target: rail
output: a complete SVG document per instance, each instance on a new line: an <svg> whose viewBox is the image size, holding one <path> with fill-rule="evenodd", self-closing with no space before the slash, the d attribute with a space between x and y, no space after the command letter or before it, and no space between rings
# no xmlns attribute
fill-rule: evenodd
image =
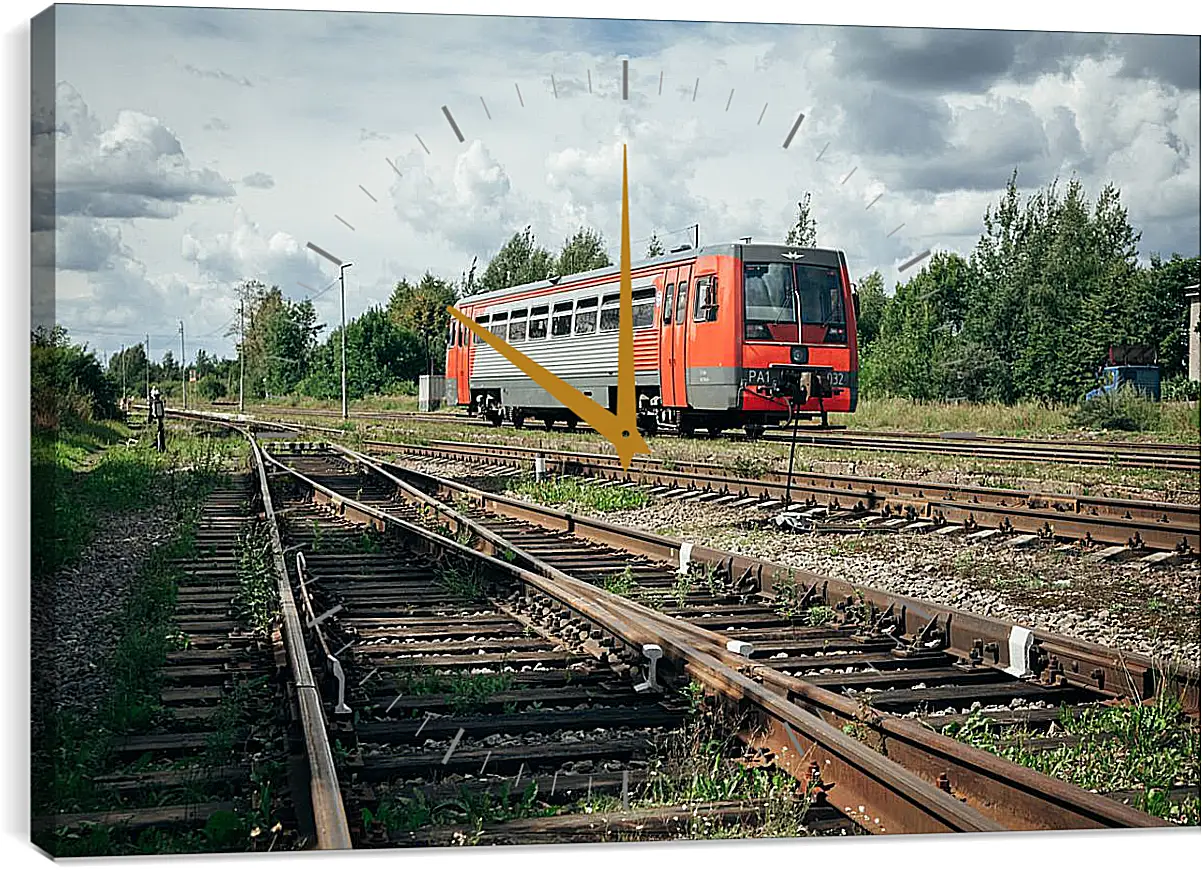
<svg viewBox="0 0 1202 870"><path fill-rule="evenodd" d="M635 652L652 643L662 647L664 658L708 688L735 702L747 702L762 715L768 730L757 739L775 755L777 763L801 782L810 781L816 763L824 781L829 781L832 804L864 807L868 827L882 833L930 833L952 831L1000 831L1006 828L851 737L818 716L785 699L696 646L685 630L631 609L630 602L571 577L547 577L448 538L331 489L268 455L267 461L313 491L315 499L333 506L342 516L362 522L383 522L406 536L407 542L429 552L445 552L483 561L486 566L578 613ZM475 526L470 519L456 514L458 521Z"/></svg>
<svg viewBox="0 0 1202 870"><path fill-rule="evenodd" d="M656 644L683 644L752 681L753 685L771 687L773 695L811 711L833 728L868 727L877 733L884 755L895 760L905 759L904 768L921 773L925 782L938 783L941 776L955 785L955 793L1008 829L1022 829L1160 826L1162 822L1123 804L1012 763L901 718L868 716L852 700L732 653L732 639L716 632L684 623L638 603L605 592L558 569L393 474L364 454L339 445L329 445L335 453L389 480L407 498L430 510L456 531L469 530L491 554L505 553L514 563L571 590L574 595L601 602L617 617L654 627ZM707 685L743 698L746 687L742 682L725 684L701 667L686 666L686 670Z"/></svg>
<svg viewBox="0 0 1202 870"><path fill-rule="evenodd" d="M326 727L320 691L314 680L307 655L302 624L288 578L287 566L277 523L261 446L250 432L239 429L250 442L269 534L280 602L283 639L287 653L298 705L310 776L310 797L313 810L318 850L352 849L350 832Z"/></svg>

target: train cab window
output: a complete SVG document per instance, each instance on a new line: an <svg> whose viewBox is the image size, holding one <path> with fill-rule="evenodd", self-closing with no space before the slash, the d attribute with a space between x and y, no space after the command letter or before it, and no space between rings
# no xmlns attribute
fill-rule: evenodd
<svg viewBox="0 0 1202 870"><path fill-rule="evenodd" d="M488 315L483 315L476 318L476 323L484 329L489 329L489 323L490 319ZM482 340L479 335L473 334L474 344L481 344Z"/></svg>
<svg viewBox="0 0 1202 870"><path fill-rule="evenodd" d="M653 287L633 291L632 300L633 329L639 329L654 325L655 290Z"/></svg>
<svg viewBox="0 0 1202 870"><path fill-rule="evenodd" d="M508 333L508 341L511 343L524 341L526 339L527 323L527 313L526 309L520 309L512 312L510 319Z"/></svg>
<svg viewBox="0 0 1202 870"><path fill-rule="evenodd" d="M553 337L562 336L571 334L571 327L573 303L569 301L555 304L553 309L551 321L551 333Z"/></svg>
<svg viewBox="0 0 1202 870"><path fill-rule="evenodd" d="M579 300L576 307L574 335L585 335L594 333L596 329L598 299L595 297L590 299Z"/></svg>
<svg viewBox="0 0 1202 870"><path fill-rule="evenodd" d="M548 306L538 306L530 309L530 315L527 338L531 340L546 338L548 331Z"/></svg>
<svg viewBox="0 0 1202 870"><path fill-rule="evenodd" d="M745 263L744 268L744 318L746 339L783 342L795 342L799 341L797 303L793 264L786 263Z"/></svg>
<svg viewBox="0 0 1202 870"><path fill-rule="evenodd" d="M599 331L604 332L616 331L619 327L620 321L620 294L609 294L602 298Z"/></svg>
<svg viewBox="0 0 1202 870"><path fill-rule="evenodd" d="M687 297L688 283L683 281L678 284L675 311L675 322L679 324L683 323L687 308Z"/></svg>
<svg viewBox="0 0 1202 870"><path fill-rule="evenodd" d="M696 297L693 318L695 322L712 322L716 321L718 313L717 294L717 283L716 276L708 276L697 279L695 286Z"/></svg>
<svg viewBox="0 0 1202 870"><path fill-rule="evenodd" d="M503 339L506 338L508 319L508 312L493 314L492 320L492 324L490 328L493 334Z"/></svg>
<svg viewBox="0 0 1202 870"><path fill-rule="evenodd" d="M801 312L802 342L809 344L846 344L847 330L844 303L844 295L839 269L799 264L796 268L796 280Z"/></svg>
<svg viewBox="0 0 1202 870"><path fill-rule="evenodd" d="M675 285L670 283L664 288L663 305L663 324L667 325L672 323L674 300Z"/></svg>

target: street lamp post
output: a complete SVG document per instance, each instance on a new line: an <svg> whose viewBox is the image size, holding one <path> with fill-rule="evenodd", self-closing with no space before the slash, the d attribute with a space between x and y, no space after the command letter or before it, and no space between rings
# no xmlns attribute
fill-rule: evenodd
<svg viewBox="0 0 1202 870"><path fill-rule="evenodd" d="M348 419L347 390L346 345L345 290L344 272L346 268L351 267L351 263L342 261L328 252L311 242L307 242L307 247L319 255L331 262L339 268L339 277L341 300L341 319L342 323L341 334L341 379L342 419Z"/></svg>

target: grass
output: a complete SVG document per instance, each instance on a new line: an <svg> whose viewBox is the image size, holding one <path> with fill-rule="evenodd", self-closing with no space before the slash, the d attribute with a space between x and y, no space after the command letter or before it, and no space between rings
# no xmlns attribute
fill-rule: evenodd
<svg viewBox="0 0 1202 870"><path fill-rule="evenodd" d="M810 789L780 771L743 765L744 750L736 735L745 724L722 709L705 703L696 683L688 688L692 711L683 725L656 738L646 782L633 786L628 800L631 809L670 807L675 809L712 801L755 802L763 809L757 822L726 824L694 820L686 836L693 839L804 836L807 832L801 824L810 806ZM376 807L361 810L365 827L377 825L395 836L430 826L459 826L462 832L456 843L474 845L485 826L517 819L551 816L563 811L590 814L620 809L621 796L590 795L560 809L553 802L541 800L536 783L531 781L520 791L514 791L512 778L492 789L472 792L464 786L457 797L435 803L415 788L409 795L398 789L382 798ZM640 839L637 834L622 839Z"/></svg>
<svg viewBox="0 0 1202 870"><path fill-rule="evenodd" d="M238 554L238 570L239 590L233 602L238 619L260 636L267 636L279 608L275 574L275 565L266 525L256 521L239 542Z"/></svg>
<svg viewBox="0 0 1202 870"><path fill-rule="evenodd" d="M1060 491L1077 486L1086 494L1111 494L1131 497L1130 490L1147 490L1166 500L1177 500L1177 493L1197 491L1197 475L1188 472L1153 469L1060 464L1030 461L979 459L964 456L830 448L798 444L795 471L869 474L878 476L926 478L935 475L964 484L995 485L1002 481L1046 481ZM383 440L428 444L433 440L469 441L569 451L613 453L609 443L593 433L479 428L452 421L444 423L390 421L379 425L361 425L359 432ZM666 436L650 438L651 458L663 463L665 470L687 463L712 463L727 469L732 476L761 477L771 469L783 474L788 464L789 445L784 442L743 442L709 438L688 439ZM1157 435L1157 440L1189 441L1189 426L1183 421L1176 430L1182 437L1167 438ZM934 427L933 431L967 431L967 427ZM605 492L626 493L638 491L606 488ZM1057 429L1064 438L1080 433ZM1171 418L1175 412L1166 405L1162 413ZM1013 433L1038 436L1050 433ZM1192 442L1197 443L1196 422ZM871 428L853 422L855 428Z"/></svg>
<svg viewBox="0 0 1202 870"><path fill-rule="evenodd" d="M462 567L445 565L435 568L434 582L453 595L468 601L483 601L487 596L487 583L476 566L474 562L470 567Z"/></svg>
<svg viewBox="0 0 1202 870"><path fill-rule="evenodd" d="M180 570L171 560L205 556L197 551L193 533L203 499L221 479L226 461L246 451L241 439L214 437L171 428L167 453L160 454L144 441L127 445L130 429L115 423L76 423L53 432L33 432L34 519L35 581L49 582L53 572L76 559L109 516L136 509L150 510L174 532L169 541L149 552L129 580L121 608L109 617L117 644L101 663L107 694L93 711L33 710L42 727L31 756L32 811L33 815L110 810L122 806L123 800L96 782L99 775L163 767L148 756L120 765L112 752L116 744L129 735L147 733L169 722L170 712L160 701L161 671L169 651L186 648L189 640L176 626L174 615ZM241 813L216 813L200 831L149 830L135 836L117 827L93 826L45 831L36 836L37 844L56 856L172 854L257 848L249 833L267 822L272 804L271 785L281 773L262 759L254 764L256 800ZM211 763L226 762L259 694L249 687L224 700L213 724L217 737L209 752ZM138 803L157 805L229 798L205 793L205 786L154 789Z"/></svg>
<svg viewBox="0 0 1202 870"><path fill-rule="evenodd" d="M601 513L641 508L647 505L650 496L638 488L604 487L569 476L545 478L541 481L526 480L514 487L515 492L536 502L552 505L566 505L575 510L589 510Z"/></svg>
<svg viewBox="0 0 1202 870"><path fill-rule="evenodd" d="M605 578L603 585L605 591L621 596L626 596L630 595L637 585L631 567L627 564L622 572L610 575Z"/></svg>
<svg viewBox="0 0 1202 870"><path fill-rule="evenodd" d="M831 422L862 430L903 431L934 433L967 431L1013 437L1036 437L1050 435L1065 435L1079 431L1081 427L1094 428L1089 421L1078 417L1079 406L1073 405L1047 405L1037 402L1020 402L1013 405L930 402L891 398L887 399L862 399L853 414L831 414ZM1165 439L1185 443L1198 443L1199 408L1196 402L1161 402L1156 413L1146 417L1144 430Z"/></svg>
<svg viewBox="0 0 1202 870"><path fill-rule="evenodd" d="M736 735L748 724L722 707L706 703L697 684L693 682L687 690L691 703L691 714L682 725L657 740L646 784L631 797L630 806L675 806L718 801L760 802L764 812L758 823L736 825L706 824L694 825L689 838L722 839L734 837L793 837L807 834L801 823L810 805L810 789L780 770L743 765L744 748Z"/></svg>
<svg viewBox="0 0 1202 870"><path fill-rule="evenodd" d="M1046 736L1020 727L996 729L984 714L974 713L964 724L945 727L945 733L1015 762L1096 792L1135 790L1139 793L1133 804L1139 809L1178 824L1199 825L1199 804L1196 798L1173 804L1167 796L1171 787L1199 782L1199 732L1196 725L1188 720L1176 698L1164 693L1150 703L1084 708L1078 711L1064 710L1057 727L1079 742L1044 751L1027 747L1030 739Z"/></svg>
<svg viewBox="0 0 1202 870"><path fill-rule="evenodd" d="M508 691L513 685L513 677L510 673L490 674L473 674L461 673L439 674L420 672L406 675L397 689L406 696L427 696L440 695L457 716L480 711L492 696ZM415 709L414 715L419 715Z"/></svg>

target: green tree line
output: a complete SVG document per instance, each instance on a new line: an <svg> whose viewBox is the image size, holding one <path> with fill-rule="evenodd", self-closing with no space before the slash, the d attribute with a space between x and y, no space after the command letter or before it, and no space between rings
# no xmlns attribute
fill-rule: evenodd
<svg viewBox="0 0 1202 870"><path fill-rule="evenodd" d="M1198 281L1199 259L1153 255L1147 267L1138 263L1139 232L1132 227L1116 186L1106 185L1091 203L1076 178L1062 188L1057 180L1023 200L1012 174L1004 194L984 213L982 234L970 256L938 252L888 297L878 271L860 280L861 383L865 396L898 396L921 400L956 399L1010 403L1025 399L1072 403L1096 384L1096 374L1112 345L1128 344L1153 346L1165 379L1183 377L1187 366L1189 313L1184 288Z"/></svg>

